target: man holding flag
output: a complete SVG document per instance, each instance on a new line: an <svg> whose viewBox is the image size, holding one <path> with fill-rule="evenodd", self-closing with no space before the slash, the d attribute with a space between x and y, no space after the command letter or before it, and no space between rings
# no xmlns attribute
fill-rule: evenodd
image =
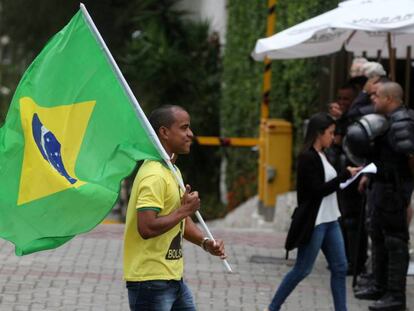
<svg viewBox="0 0 414 311"><path fill-rule="evenodd" d="M125 230L124 257L124 277L127 282L130 310L150 310L159 311L182 310L195 310L193 299L190 291L182 279L183 267L182 238L202 247L206 251L216 256L225 257L223 242L219 240L215 241L204 236L199 228L195 225L190 216L199 209L200 203L198 192L192 192L188 184L184 195L180 190L179 185L172 171L162 161L146 160L141 166L135 179L128 207ZM188 154L193 136L190 126L190 117L184 109L178 106L164 106L153 111L149 120L168 155L175 161L178 154ZM179 170L175 167L177 173L181 177Z"/></svg>
<svg viewBox="0 0 414 311"><path fill-rule="evenodd" d="M90 231L104 219L118 199L121 181L133 171L138 161L145 160L136 178L128 212L125 238L125 278L128 282L131 309L148 310L195 310L194 303L189 291L182 280L183 269L182 246L183 237L222 259L228 271L232 269L225 259L223 242L214 240L198 211L200 204L198 193L185 188L179 171L173 164L177 154L188 154L192 138L189 115L182 108L175 106L164 107L155 111L152 115L150 124L85 7L81 3L81 9L64 28L52 38L26 71L16 90L4 125L0 130L0 236L14 244L16 255L20 256L60 246L79 234ZM194 212L207 234L207 239L190 218Z"/></svg>

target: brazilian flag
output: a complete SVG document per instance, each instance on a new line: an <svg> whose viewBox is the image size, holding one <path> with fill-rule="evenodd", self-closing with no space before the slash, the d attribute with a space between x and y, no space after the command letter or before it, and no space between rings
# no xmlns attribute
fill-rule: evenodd
<svg viewBox="0 0 414 311"><path fill-rule="evenodd" d="M80 10L65 27L50 40L25 73L15 93L4 125L0 130L0 236L14 244L18 256L57 247L79 234L89 231L102 221L112 208L118 197L121 180L132 172L138 160L147 159L161 159L144 122L137 117L136 110L113 65L87 15Z"/></svg>

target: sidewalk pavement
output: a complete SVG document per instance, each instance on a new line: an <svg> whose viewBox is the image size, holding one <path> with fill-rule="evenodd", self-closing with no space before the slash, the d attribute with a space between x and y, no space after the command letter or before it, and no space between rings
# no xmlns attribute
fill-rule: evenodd
<svg viewBox="0 0 414 311"><path fill-rule="evenodd" d="M90 233L79 236L56 250L46 251L22 257L15 257L13 246L1 239L0 243L0 311L14 311L61 310L76 311L128 310L127 292L122 277L122 251L123 225L99 225ZM243 310L247 311L262 310L269 302L277 286L290 267L292 261L285 261L283 247L285 234L266 229L221 228L218 226L212 229L214 235L225 240L230 263L236 273L227 274L219 259L209 256L200 248L188 243L184 244L185 268L185 278L195 297L198 311ZM324 258L320 256L311 275L300 284L288 299L283 309L291 311L334 310L329 287L329 275ZM354 299L350 290L351 279L348 277L348 303L350 311L367 310L368 302ZM407 306L414 305L414 277L408 277Z"/></svg>

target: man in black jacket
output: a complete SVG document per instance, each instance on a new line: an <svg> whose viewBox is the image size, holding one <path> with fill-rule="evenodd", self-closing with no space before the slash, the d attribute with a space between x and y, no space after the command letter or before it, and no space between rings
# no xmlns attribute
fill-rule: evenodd
<svg viewBox="0 0 414 311"><path fill-rule="evenodd" d="M374 272L375 282L374 286L356 293L356 297L362 299L378 299L374 304L370 306L370 310L382 311L389 310L405 310L406 306L405 288L409 257L408 252L408 235L407 209L413 188L412 176L409 164L411 156L414 151L414 122L409 112L402 104L402 98L403 94L401 86L393 82L389 82L379 85L374 101L375 105L375 110L389 119L390 127L386 133L375 140L374 163L378 166L378 171L373 180L373 196L372 237L375 256Z"/></svg>

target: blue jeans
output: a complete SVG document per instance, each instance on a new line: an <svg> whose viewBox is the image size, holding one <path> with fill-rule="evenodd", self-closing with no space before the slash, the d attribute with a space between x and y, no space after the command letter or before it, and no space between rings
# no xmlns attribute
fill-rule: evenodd
<svg viewBox="0 0 414 311"><path fill-rule="evenodd" d="M127 282L128 295L130 308L131 311L194 311L196 310L191 292L183 280L178 281L170 280L156 280L152 281L132 282Z"/></svg>
<svg viewBox="0 0 414 311"><path fill-rule="evenodd" d="M302 280L311 273L313 267L320 249L321 249L328 262L331 273L331 289L336 311L346 311L346 282L347 262L346 258L343 238L338 221L323 223L315 227L311 239L307 245L298 248L298 252L296 262L293 268L284 278L275 294L269 307L270 311L280 310L282 304L298 284Z"/></svg>

